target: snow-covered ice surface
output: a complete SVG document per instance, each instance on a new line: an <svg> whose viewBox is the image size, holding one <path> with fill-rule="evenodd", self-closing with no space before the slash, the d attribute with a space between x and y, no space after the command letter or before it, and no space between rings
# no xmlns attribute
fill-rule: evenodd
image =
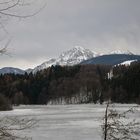
<svg viewBox="0 0 140 140"><path fill-rule="evenodd" d="M84 104L82 105L58 105L38 106L23 106L15 107L13 111L1 112L0 113L0 117L9 116L15 116L27 118L33 118L37 120L38 120L38 124L34 128L24 131L25 132L22 131L21 135L25 136L32 137L33 140L102 140L102 134L101 127L103 120L103 116L105 109L105 105ZM116 109L120 111L124 111L133 106L135 105L130 105L122 104L124 105L118 104L117 103L116 108ZM140 122L140 109L133 117L139 119Z"/></svg>

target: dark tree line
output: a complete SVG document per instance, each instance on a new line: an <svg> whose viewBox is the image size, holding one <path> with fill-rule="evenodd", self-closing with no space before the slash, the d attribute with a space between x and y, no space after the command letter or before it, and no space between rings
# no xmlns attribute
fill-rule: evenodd
<svg viewBox="0 0 140 140"><path fill-rule="evenodd" d="M91 103L98 103L98 102L102 104L104 101L109 99L113 102L130 103L140 103L140 63L134 63L129 67L123 66L113 67L113 78L108 80L107 74L110 70L112 66L100 65L94 65L60 66L52 66L47 69L40 71L35 74L30 73L30 74L25 73L24 75L18 75L10 74L0 75L0 95L9 100L13 105L26 104L68 104Z"/></svg>
<svg viewBox="0 0 140 140"><path fill-rule="evenodd" d="M130 103L140 103L140 62L135 62L128 66L119 66L114 68L114 74L113 78L109 81L110 83L109 82L110 87L111 99L113 102Z"/></svg>

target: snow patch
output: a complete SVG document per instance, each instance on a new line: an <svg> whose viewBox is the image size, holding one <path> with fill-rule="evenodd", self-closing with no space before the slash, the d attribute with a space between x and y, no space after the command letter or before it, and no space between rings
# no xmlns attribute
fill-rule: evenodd
<svg viewBox="0 0 140 140"><path fill-rule="evenodd" d="M131 60L125 61L117 65L117 66L121 65L130 66L130 65L132 62L136 62L137 60L138 59L134 60Z"/></svg>

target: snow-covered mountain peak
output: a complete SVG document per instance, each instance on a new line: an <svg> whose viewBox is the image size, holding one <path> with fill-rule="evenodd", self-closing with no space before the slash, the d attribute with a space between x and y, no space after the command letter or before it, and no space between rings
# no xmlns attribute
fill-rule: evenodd
<svg viewBox="0 0 140 140"><path fill-rule="evenodd" d="M80 46L75 46L75 47L67 51L62 53L59 57L59 59L61 59L65 61L74 60L78 59L79 61L86 60L90 58L94 57L98 54L94 52L93 52L88 49L86 49ZM77 62L76 63L77 65Z"/></svg>
<svg viewBox="0 0 140 140"><path fill-rule="evenodd" d="M110 54L124 54L133 55L133 53L128 50L124 51L120 50L115 50L109 53Z"/></svg>
<svg viewBox="0 0 140 140"><path fill-rule="evenodd" d="M76 46L71 49L80 50L86 50L82 47L80 46Z"/></svg>
<svg viewBox="0 0 140 140"><path fill-rule="evenodd" d="M50 59L50 60L45 62L38 66L33 70L34 73L38 71L46 68L52 65L74 65L78 64L83 61L97 56L99 55L95 52L93 52L88 49L86 49L80 46L76 46L71 49L62 53L58 58L54 59Z"/></svg>

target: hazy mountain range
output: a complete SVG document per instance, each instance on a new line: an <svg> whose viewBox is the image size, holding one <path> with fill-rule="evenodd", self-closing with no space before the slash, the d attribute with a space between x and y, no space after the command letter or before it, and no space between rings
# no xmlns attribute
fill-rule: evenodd
<svg viewBox="0 0 140 140"><path fill-rule="evenodd" d="M19 74L24 74L25 72L29 73L31 72L36 73L36 72L44 69L49 67L53 65L66 65L70 66L78 64L102 64L117 65L122 63L123 65L125 62L126 61L131 61L129 62L136 60L134 61L140 60L140 55L136 55L129 51L125 51L117 50L111 52L107 54L102 54L95 52L92 51L88 49L86 49L80 46L77 46L69 50L62 53L59 57L53 58L49 60L44 62L40 65L39 65L33 69L29 69L25 70L25 71L18 68L9 67L5 67L1 69L0 70L0 74L10 73Z"/></svg>

